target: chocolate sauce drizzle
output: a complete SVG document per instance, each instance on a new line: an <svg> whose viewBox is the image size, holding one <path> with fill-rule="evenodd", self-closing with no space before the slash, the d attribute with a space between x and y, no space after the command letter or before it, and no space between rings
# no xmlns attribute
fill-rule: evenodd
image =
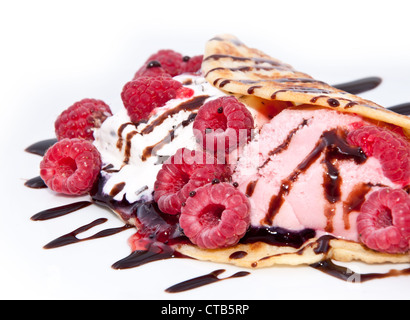
<svg viewBox="0 0 410 320"><path fill-rule="evenodd" d="M325 156L323 162L327 169L324 178L324 187L326 199L332 205L340 200L340 186L341 182L335 160L342 159L348 159L353 160L357 163L363 163L367 158L364 152L358 147L349 146L344 137L344 133L336 129L328 131L324 132L314 148L297 167L287 178L282 181L279 193L271 197L267 214L261 223L265 225L272 225L274 217L279 211L284 201L285 196L289 194L294 182L298 180L299 175L307 170L320 156L325 151ZM333 230L332 223L331 207L327 212L327 217L328 223L326 231L330 232Z"/></svg>
<svg viewBox="0 0 410 320"><path fill-rule="evenodd" d="M192 112L188 117L179 124L175 125L173 129L168 132L167 136L163 138L155 144L144 148L142 155L141 160L145 161L154 154L152 154L154 149L158 150L167 144L173 141L176 136L175 131L181 127L185 127L194 121L196 114L194 111L199 109L209 97L208 95L202 95L183 102L176 107L166 111L146 126L140 131L136 130L127 133L125 140L124 158L123 163L128 165L131 155L132 139L136 134L143 135L148 134L152 132L168 118L182 111L188 111ZM120 151L123 147L124 143L123 132L125 128L131 125L137 129L140 123L146 123L145 119L143 122L135 123L129 122L120 126L117 133L119 137L116 146Z"/></svg>
<svg viewBox="0 0 410 320"><path fill-rule="evenodd" d="M332 86L336 88L353 94L357 94L371 90L377 87L381 84L382 80L380 77L368 77L360 79L349 82L334 85Z"/></svg>
<svg viewBox="0 0 410 320"><path fill-rule="evenodd" d="M89 206L93 203L89 201L79 201L81 202L77 202L70 204L61 206L49 209L39 212L31 217L31 220L36 221L40 221L47 220L59 217L76 211Z"/></svg>
<svg viewBox="0 0 410 320"><path fill-rule="evenodd" d="M40 176L36 176L38 177L35 177L26 181L24 184L27 187L35 189L42 189L47 188L47 186L44 182Z"/></svg>
<svg viewBox="0 0 410 320"><path fill-rule="evenodd" d="M57 139L53 138L54 139L49 139L40 141L31 145L25 149L26 152L31 153L37 155L44 156L44 155L49 148L57 142Z"/></svg>
<svg viewBox="0 0 410 320"><path fill-rule="evenodd" d="M340 266L334 263L331 259L327 259L311 265L311 267L331 276L335 277L341 280L352 283L361 283L376 279L381 279L390 277L394 277L406 275L410 275L410 268L405 269L401 270L397 270L393 269L386 273L366 273L368 274L357 273L345 267Z"/></svg>
<svg viewBox="0 0 410 320"><path fill-rule="evenodd" d="M401 104L392 106L388 108L388 109L400 114L406 115L410 115L410 103L403 103Z"/></svg>
<svg viewBox="0 0 410 320"><path fill-rule="evenodd" d="M99 218L90 223L83 226L50 242L43 247L46 249L50 249L65 246L67 245L100 238L110 236L134 227L134 226L126 224L124 226L115 228L110 228L99 232L89 237L81 239L77 238L77 235L86 231L98 225L105 223L109 219L105 218Z"/></svg>
<svg viewBox="0 0 410 320"><path fill-rule="evenodd" d="M182 282L172 286L164 290L169 293L177 293L185 291L194 289L206 285L224 280L235 278L243 277L248 275L251 273L246 271L241 271L234 274L228 277L224 278L218 278L219 275L226 271L225 269L218 269L208 274L188 280Z"/></svg>
<svg viewBox="0 0 410 320"><path fill-rule="evenodd" d="M336 99L327 97L328 95L335 92L334 88L341 90L336 92L344 93L348 92L353 94L357 94L375 88L381 83L381 79L377 77L369 77L346 83L338 84L332 87L328 86L325 82L303 76L299 77L272 79L266 79L250 80L218 78L213 81L213 85L222 88L231 82L250 84L255 84L248 89L248 94L253 94L255 89L260 88L260 84L264 82L279 83L291 83L307 84L304 86L289 86L283 89L279 89L271 94L271 99L276 99L279 93L287 92L291 92L313 94L318 94L318 96L312 98L310 102L314 103L321 98L326 98L327 104L331 107L340 107L340 100L348 101L343 108L350 108L358 104L358 102L345 98L340 98ZM218 54L214 54L205 58L204 61L213 60L228 59L237 62L250 62L254 65L250 65L229 68L221 67L214 68L208 71L205 76L208 76L210 73L221 70L225 70L236 73L241 72L243 73L262 70L267 71L277 70L278 71L289 71L294 72L293 68L289 65L268 58L246 57L240 57L232 55ZM307 85L308 84L324 85L328 88L318 88ZM366 105L370 108L377 108L376 106Z"/></svg>

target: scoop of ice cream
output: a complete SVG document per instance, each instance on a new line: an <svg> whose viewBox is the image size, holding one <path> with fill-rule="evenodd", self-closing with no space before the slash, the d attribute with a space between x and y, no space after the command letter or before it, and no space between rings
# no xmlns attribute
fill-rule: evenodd
<svg viewBox="0 0 410 320"><path fill-rule="evenodd" d="M253 226L269 225L294 230L309 228L329 233L345 239L358 241L356 222L361 204L372 189L376 190L382 186L399 187L383 175L382 167L378 160L372 157L367 158L361 150L348 145L344 135L350 125L364 119L350 114L342 114L336 111L325 109L305 109L291 108L283 111L264 126L257 137L245 147L232 179L238 183L240 189L248 195L251 202L251 222Z"/></svg>

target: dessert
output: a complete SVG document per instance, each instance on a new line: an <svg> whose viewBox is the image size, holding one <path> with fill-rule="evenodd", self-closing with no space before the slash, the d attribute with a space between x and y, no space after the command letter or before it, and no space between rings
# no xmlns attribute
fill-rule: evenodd
<svg viewBox="0 0 410 320"><path fill-rule="evenodd" d="M410 263L410 118L315 79L255 49L251 49L231 35L220 35L207 42L204 56L187 57L171 50L162 50L152 55L123 88L121 96L125 107L113 114L107 105L99 100L85 99L75 104L56 121L56 131L59 141L48 149L41 164L40 174L46 185L54 191L72 195L90 193L93 203L108 206L128 225L137 229L129 241L133 253L112 266L119 269L137 266L150 261L179 256L232 264L252 268L272 266L277 264L294 265L304 264L322 268L331 266L330 259L338 261L360 260L367 263Z"/></svg>

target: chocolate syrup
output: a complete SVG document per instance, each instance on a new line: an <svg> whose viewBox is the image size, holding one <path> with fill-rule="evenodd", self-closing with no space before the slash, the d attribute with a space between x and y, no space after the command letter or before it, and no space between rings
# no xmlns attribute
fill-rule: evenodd
<svg viewBox="0 0 410 320"><path fill-rule="evenodd" d="M410 268L405 269L401 270L397 270L393 269L386 273L371 273L363 274L354 272L347 268L335 264L329 259L327 259L311 265L310 266L320 271L344 281L354 283L362 283L370 280L407 275L410 275Z"/></svg>
<svg viewBox="0 0 410 320"><path fill-rule="evenodd" d="M114 263L112 266L113 269L126 269L133 268L152 262L175 257L175 252L173 248L169 246L162 243L156 241L152 241L147 245L145 250L137 250L133 251L130 255Z"/></svg>
<svg viewBox="0 0 410 320"><path fill-rule="evenodd" d="M59 217L76 211L89 206L93 203L92 202L86 201L81 201L74 203L70 204L49 209L39 212L31 217L31 220L36 221L40 221L47 220Z"/></svg>
<svg viewBox="0 0 410 320"><path fill-rule="evenodd" d="M361 148L351 146L347 143L343 133L336 129L324 132L314 148L288 177L282 181L280 189L278 194L272 196L269 205L268 211L262 222L265 225L272 225L273 220L284 202L284 198L290 191L294 182L297 181L299 175L307 170L319 157L325 151L325 156L324 163L327 168L325 175L324 189L325 196L329 203L333 204L340 200L340 185L341 181L336 167L333 161L340 159L348 159L353 160L359 164L364 162L367 158ZM329 233L332 226L329 224ZM330 214L328 220L332 217Z"/></svg>
<svg viewBox="0 0 410 320"><path fill-rule="evenodd" d="M368 77L360 79L349 82L333 85L334 88L348 92L352 94L356 94L363 93L363 92L371 90L379 86L382 81L382 79L378 77Z"/></svg>
<svg viewBox="0 0 410 320"><path fill-rule="evenodd" d="M300 130L307 125L309 120L307 119L303 119L303 120L295 129L291 130L287 137L286 138L279 146L272 150L268 153L268 157L265 161L258 169L262 169L264 167L271 161L272 157L273 156L279 154L287 149L294 135Z"/></svg>
<svg viewBox="0 0 410 320"><path fill-rule="evenodd" d="M247 252L243 251L236 251L230 255L229 258L230 259L235 259L233 260L240 259L241 259L247 256L248 254Z"/></svg>
<svg viewBox="0 0 410 320"><path fill-rule="evenodd" d="M388 109L400 114L406 115L410 115L410 103L403 103L401 104L389 107Z"/></svg>
<svg viewBox="0 0 410 320"><path fill-rule="evenodd" d="M125 182L121 182L121 183L116 184L112 189L109 196L114 197L121 192L124 188L126 184Z"/></svg>
<svg viewBox="0 0 410 320"><path fill-rule="evenodd" d="M240 57L231 55L221 54L215 54L209 56L204 59L204 61L213 60L226 59L230 59L234 61L251 61L255 63L256 64L260 64L264 63L269 64L273 66L284 66L283 64L277 61L275 61L271 59L255 57Z"/></svg>
<svg viewBox="0 0 410 320"><path fill-rule="evenodd" d="M50 242L43 247L46 249L50 249L59 247L90 240L105 237L116 234L123 231L134 227L127 224L121 227L107 229L99 232L89 237L81 239L77 239L77 235L90 229L98 225L105 223L109 219L103 218L99 218L90 223L83 226Z"/></svg>
<svg viewBox="0 0 410 320"><path fill-rule="evenodd" d="M160 125L168 118L182 111L195 111L201 107L209 96L205 95L195 97L190 100L183 102L176 107L166 111L146 126L140 131L135 130L130 132L126 135L125 141L124 158L123 163L128 164L131 156L132 138L138 134L143 135L151 133L156 127ZM169 131L169 134L156 144L147 147L143 150L142 161L145 161L152 156L152 152L154 148L159 149L174 139L175 135L175 130L180 127L184 127L190 124L195 118L197 114L191 115L186 119ZM121 125L117 133L119 138L116 145L119 150L121 150L124 144L123 133L126 127L132 125L137 129L140 123L145 123L145 121L138 123L133 123L131 122Z"/></svg>
<svg viewBox="0 0 410 320"><path fill-rule="evenodd" d="M47 188L47 186L44 182L40 176L36 176L38 177L35 177L26 181L24 185L27 187L35 189L42 189Z"/></svg>
<svg viewBox="0 0 410 320"><path fill-rule="evenodd" d="M255 180L250 182L249 182L247 186L245 194L249 197L251 197L253 194L258 181L259 180Z"/></svg>
<svg viewBox="0 0 410 320"><path fill-rule="evenodd" d="M26 152L42 156L44 156L44 155L49 148L57 142L57 139L48 139L46 140L40 141L31 145L25 149Z"/></svg>
<svg viewBox="0 0 410 320"><path fill-rule="evenodd" d="M141 134L148 134L152 132L155 128L156 127L162 124L167 118L172 116L175 114L179 113L181 111L193 111L198 109L204 104L205 100L209 98L209 96L205 95L201 96L197 96L192 99L184 102L179 105L175 108L171 109L167 111L162 114L148 125L141 131Z"/></svg>
<svg viewBox="0 0 410 320"><path fill-rule="evenodd" d="M343 218L346 230L350 229L350 225L349 214L354 211L359 211L366 198L365 198L368 193L371 189L372 185L365 183L360 183L355 186L346 199L343 203Z"/></svg>
<svg viewBox="0 0 410 320"><path fill-rule="evenodd" d="M288 87L290 88L282 89L278 90L273 93L272 92L271 99L274 100L277 98L277 94L283 92L292 92L305 93L324 94L330 94L331 92L330 90L312 87Z"/></svg>
<svg viewBox="0 0 410 320"><path fill-rule="evenodd" d="M241 271L236 273L229 277L223 278L218 278L219 275L226 271L225 269L219 269L205 275L188 280L182 282L172 286L164 290L169 293L176 293L185 291L197 288L206 285L224 280L246 276L251 273L246 271Z"/></svg>
<svg viewBox="0 0 410 320"><path fill-rule="evenodd" d="M245 244L249 244L258 242L262 242L273 245L278 246L289 246L295 248L299 248L308 240L314 238L316 234L315 230L311 229L306 229L299 231L293 231L289 230L279 227L251 227L240 241L240 243Z"/></svg>

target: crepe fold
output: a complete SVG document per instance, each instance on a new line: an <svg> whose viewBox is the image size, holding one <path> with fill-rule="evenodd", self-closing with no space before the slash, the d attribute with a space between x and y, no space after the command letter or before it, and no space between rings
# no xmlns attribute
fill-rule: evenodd
<svg viewBox="0 0 410 320"><path fill-rule="evenodd" d="M206 45L202 70L208 82L222 90L236 95L251 96L270 101L288 101L295 105L318 106L328 108L342 112L356 114L375 121L380 121L398 126L410 133L410 117L396 113L373 102L333 87L322 81L316 80L307 74L297 71L291 66L271 57L259 50L248 47L235 37L231 35L219 35L208 41Z"/></svg>
<svg viewBox="0 0 410 320"><path fill-rule="evenodd" d="M231 35L218 35L207 42L202 67L202 71L207 81L222 90L239 98L259 110L271 102L280 101L287 102L280 107L297 105L299 108L316 106L358 115L374 122L381 122L398 126L403 128L406 133L410 132L410 117L395 113L373 102L333 87L306 74L296 71L293 67L267 55L259 50L248 47L235 37ZM268 267L275 265L296 265L311 264L328 259L344 262L358 260L367 263L410 263L410 254L390 254L373 251L359 243L333 238L326 238L326 250L322 250L324 243L324 239L313 238L298 248L286 246L278 246L260 242L249 244L239 244L233 247L213 250L204 250L192 245L178 245L175 249L185 255L196 259L237 265L243 267L255 268Z"/></svg>

